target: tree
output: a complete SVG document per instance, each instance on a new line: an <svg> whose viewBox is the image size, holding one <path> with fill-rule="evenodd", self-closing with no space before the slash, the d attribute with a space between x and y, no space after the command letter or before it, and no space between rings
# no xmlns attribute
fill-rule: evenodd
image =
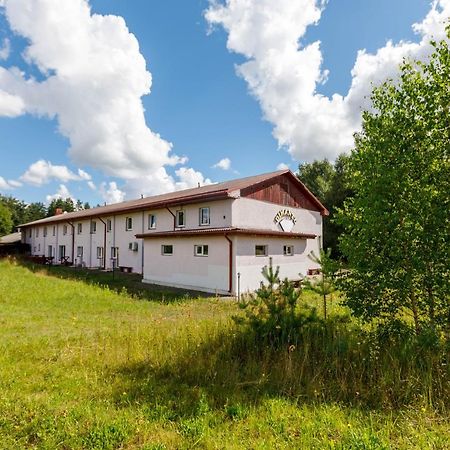
<svg viewBox="0 0 450 450"><path fill-rule="evenodd" d="M311 163L303 163L299 165L297 177L307 186L307 188L323 202L330 191L335 171L333 165L326 159L322 160L316 160Z"/></svg>
<svg viewBox="0 0 450 450"><path fill-rule="evenodd" d="M62 211L71 212L75 211L75 206L74 202L71 198L61 199L63 198L58 198L51 201L47 209L47 217L50 217L55 215L56 213L56 209L60 208Z"/></svg>
<svg viewBox="0 0 450 450"><path fill-rule="evenodd" d="M401 76L398 82L389 81L374 90L372 96L373 110L364 112L362 131L355 135L355 147L349 161L351 184L355 196L347 201L337 220L346 229L341 238L341 248L349 263L350 270L342 282L348 305L356 315L368 321L375 319L386 322L411 320L418 334L425 325L449 331L450 314L449 289L450 247L449 206L450 198L450 82L450 55L447 41L433 44L435 49L428 62L405 62L401 68Z"/></svg>
<svg viewBox="0 0 450 450"><path fill-rule="evenodd" d="M0 203L0 236L2 236L8 234L12 231L13 226L12 215L10 210L1 202Z"/></svg>
<svg viewBox="0 0 450 450"><path fill-rule="evenodd" d="M30 204L26 207L25 212L24 223L30 222L41 219L46 217L47 213L47 210L44 204L40 202L35 202Z"/></svg>

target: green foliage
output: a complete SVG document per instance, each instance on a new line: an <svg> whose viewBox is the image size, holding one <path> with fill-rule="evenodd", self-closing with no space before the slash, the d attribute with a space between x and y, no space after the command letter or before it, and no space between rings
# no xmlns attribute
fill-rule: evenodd
<svg viewBox="0 0 450 450"><path fill-rule="evenodd" d="M51 201L47 209L47 217L50 217L55 215L56 213L56 209L61 209L62 211L71 212L75 211L75 206L76 206L74 202L71 198L61 199L63 198L58 198Z"/></svg>
<svg viewBox="0 0 450 450"><path fill-rule="evenodd" d="M400 80L395 83L389 81L374 90L372 96L373 110L364 112L362 132L355 136L355 147L349 162L352 188L355 194L346 204L338 220L346 228L341 240L341 248L349 263L351 269L343 279L342 287L347 297L347 304L357 316L369 321L376 319L382 322L398 320L413 324L417 334L429 327L450 332L450 230L449 221L450 199L450 89L450 55L447 41L434 44L435 51L427 63L407 62L402 65Z"/></svg>
<svg viewBox="0 0 450 450"><path fill-rule="evenodd" d="M323 218L324 244L324 248L331 248L333 257L340 257L341 253L338 244L338 239L344 228L334 220L338 209L342 207L346 199L352 195L352 191L348 183L348 156L341 154L332 165L327 159L314 161L311 163L304 163L299 166L298 177L324 204L331 214Z"/></svg>
<svg viewBox="0 0 450 450"><path fill-rule="evenodd" d="M268 284L262 284L255 294L250 294L249 298L240 303L240 307L246 312L244 317L238 316L234 318L235 322L239 324L243 324L250 329L261 343L277 346L296 342L298 337L299 331L302 326L313 318L313 316L308 316L300 312L297 307L301 294L301 289L295 287L293 283L287 279L280 281L279 276L279 266L275 270L272 265L262 267L262 273Z"/></svg>
<svg viewBox="0 0 450 450"><path fill-rule="evenodd" d="M9 209L4 205L0 202L0 236L6 235L10 233L12 230L13 226L12 215Z"/></svg>

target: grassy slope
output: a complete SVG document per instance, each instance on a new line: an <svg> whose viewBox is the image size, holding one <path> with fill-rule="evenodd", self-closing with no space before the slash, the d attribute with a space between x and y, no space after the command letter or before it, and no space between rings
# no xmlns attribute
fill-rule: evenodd
<svg viewBox="0 0 450 450"><path fill-rule="evenodd" d="M281 358L278 373L272 370L270 360L243 357L247 350L231 353L229 342L236 336L229 317L237 310L232 302L198 299L165 305L136 299L78 281L63 280L0 261L0 448L154 448L344 448L367 449L390 448L444 448L449 431L447 419L425 407L372 408L320 394L320 385L312 378L298 377L307 387L290 392L282 382L283 374L303 366L292 367L290 355ZM303 392L308 392L309 385L318 390L316 402ZM264 382L271 369L278 382Z"/></svg>

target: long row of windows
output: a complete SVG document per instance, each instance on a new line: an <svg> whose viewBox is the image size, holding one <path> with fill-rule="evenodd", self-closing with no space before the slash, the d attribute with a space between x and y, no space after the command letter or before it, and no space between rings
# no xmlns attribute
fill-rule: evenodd
<svg viewBox="0 0 450 450"><path fill-rule="evenodd" d="M209 249L208 245L194 245L194 256L209 256ZM268 245L255 245L255 256L268 256ZM174 246L170 244L170 245L163 244L161 247L161 254L168 256L173 255L174 251ZM294 256L294 245L283 245L283 256Z"/></svg>

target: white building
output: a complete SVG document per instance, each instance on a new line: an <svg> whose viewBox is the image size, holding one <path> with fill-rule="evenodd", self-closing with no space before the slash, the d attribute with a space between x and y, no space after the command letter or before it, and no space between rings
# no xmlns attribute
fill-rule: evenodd
<svg viewBox="0 0 450 450"><path fill-rule="evenodd" d="M280 266L280 276L295 280L317 266L307 257L311 251L319 252L322 233L322 217L329 212L289 169L261 175L70 213L64 213L22 225L22 240L30 245L32 255L43 255L55 262L108 269L115 267L143 274L143 282L235 295L239 287L241 292L258 288L262 280L261 269L272 258L273 266Z"/></svg>

